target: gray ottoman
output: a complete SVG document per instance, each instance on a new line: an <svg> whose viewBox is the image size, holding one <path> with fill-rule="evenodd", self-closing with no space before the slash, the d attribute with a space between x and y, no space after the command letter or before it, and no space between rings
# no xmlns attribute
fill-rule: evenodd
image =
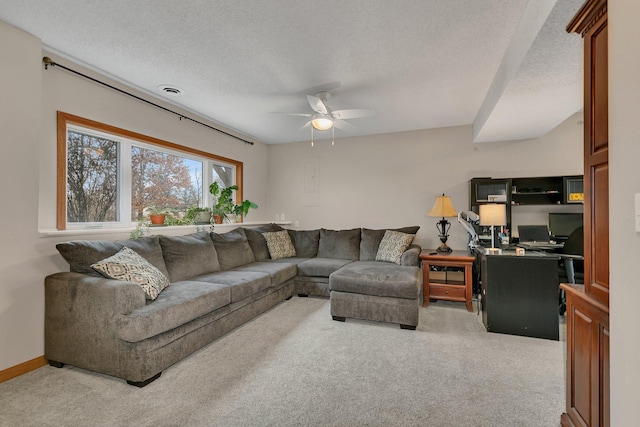
<svg viewBox="0 0 640 427"><path fill-rule="evenodd" d="M331 314L334 320L343 321L348 317L366 320L379 321L400 324L401 328L414 330L418 324L422 285L422 273L419 267L407 266L401 266L391 263L372 261L356 261L340 269L329 276Z"/></svg>

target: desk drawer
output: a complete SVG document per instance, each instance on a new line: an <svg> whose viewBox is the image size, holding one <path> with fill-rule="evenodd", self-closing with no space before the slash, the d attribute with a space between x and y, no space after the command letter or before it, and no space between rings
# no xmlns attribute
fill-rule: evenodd
<svg viewBox="0 0 640 427"><path fill-rule="evenodd" d="M440 285L431 283L429 283L429 297L436 298L447 299L465 301L465 286Z"/></svg>

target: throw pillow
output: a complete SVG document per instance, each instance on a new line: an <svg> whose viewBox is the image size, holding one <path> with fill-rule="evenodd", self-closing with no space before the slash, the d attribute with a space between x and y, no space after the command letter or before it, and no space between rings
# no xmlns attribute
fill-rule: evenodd
<svg viewBox="0 0 640 427"><path fill-rule="evenodd" d="M119 252L112 256L96 263L92 264L91 267L103 275L108 278L133 282L139 284L144 291L147 299L155 300L161 291L170 285L169 281L166 276L155 267L135 252L127 247L123 247Z"/></svg>
<svg viewBox="0 0 640 427"><path fill-rule="evenodd" d="M390 230L387 230L384 235L378 249L375 260L378 261L383 261L392 262L400 265L402 255L411 244L414 238L414 235Z"/></svg>
<svg viewBox="0 0 640 427"><path fill-rule="evenodd" d="M212 232L210 235L216 249L217 254L221 270L228 270L235 267L251 263L255 261L254 255L248 242L247 237L243 228L237 228L233 230L225 233L216 233Z"/></svg>
<svg viewBox="0 0 640 427"><path fill-rule="evenodd" d="M174 236L160 236L160 244L171 282L173 283L189 279L200 275L212 273L220 271L220 266L215 246L208 232L202 231L188 235Z"/></svg>
<svg viewBox="0 0 640 427"><path fill-rule="evenodd" d="M327 258L351 260L358 260L360 255L360 228L346 230L333 230L321 229L317 257L322 258Z"/></svg>
<svg viewBox="0 0 640 427"><path fill-rule="evenodd" d="M275 260L285 258L295 257L296 253L295 248L287 231L285 230L275 232L265 232L263 235L266 241L271 259Z"/></svg>
<svg viewBox="0 0 640 427"><path fill-rule="evenodd" d="M361 232L360 253L360 261L371 261L375 259L381 241L384 236L386 229L379 229L371 230L373 229L362 228ZM410 227L394 228L390 230L415 235L420 227L418 226L408 226Z"/></svg>
<svg viewBox="0 0 640 427"><path fill-rule="evenodd" d="M168 276L168 274L158 236L153 236L134 239L114 241L75 241L57 244L56 247L65 260L70 264L70 271L81 273L98 277L102 277L99 273L92 269L91 265L115 254L125 246L131 249L144 258L161 271L164 275Z"/></svg>
<svg viewBox="0 0 640 427"><path fill-rule="evenodd" d="M320 236L320 229L314 230L287 230L290 236L296 252L296 257L309 258L313 258L317 256Z"/></svg>

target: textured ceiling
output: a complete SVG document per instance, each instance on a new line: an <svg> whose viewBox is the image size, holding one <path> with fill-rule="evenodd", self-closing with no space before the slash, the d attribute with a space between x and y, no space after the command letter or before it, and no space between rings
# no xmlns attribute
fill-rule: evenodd
<svg viewBox="0 0 640 427"><path fill-rule="evenodd" d="M77 62L210 119L253 140L269 143L301 142L310 139L305 117L287 116L273 112L312 112L304 95L328 88L333 93L327 104L333 109L367 108L375 110L376 117L349 120L358 130L348 133L336 129L336 136L364 135L472 124L477 141L539 137L580 109L582 74L579 36L566 34L564 27L583 1L577 0L523 0L267 0L263 1L235 0L196 1L120 0L103 1L69 0L0 0L0 19L39 37L47 50ZM180 87L185 94L168 98L157 89L164 84ZM315 139L331 138L331 132L316 132ZM530 43L511 42L528 38L518 35L528 31ZM531 16L537 16L539 23L527 25ZM509 50L520 54L506 56Z"/></svg>

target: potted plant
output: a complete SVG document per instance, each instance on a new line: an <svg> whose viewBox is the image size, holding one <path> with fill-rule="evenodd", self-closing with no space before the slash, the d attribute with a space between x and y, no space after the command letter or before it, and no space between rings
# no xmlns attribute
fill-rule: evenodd
<svg viewBox="0 0 640 427"><path fill-rule="evenodd" d="M244 200L241 204L235 205L234 208L234 213L239 217L246 217L250 208L256 209L258 208L257 204L254 203L248 200Z"/></svg>
<svg viewBox="0 0 640 427"><path fill-rule="evenodd" d="M149 217L152 225L163 225L165 221L166 215L166 211L165 213L163 209L154 206L150 208L149 209Z"/></svg>
<svg viewBox="0 0 640 427"><path fill-rule="evenodd" d="M235 211L235 204L232 197L233 191L238 189L237 185L233 185L228 187L221 187L217 181L211 184L209 188L210 193L214 196L213 213L214 220L216 224L221 224L223 219L226 218Z"/></svg>
<svg viewBox="0 0 640 427"><path fill-rule="evenodd" d="M212 209L208 207L190 207L184 217L185 222L192 222L193 224L200 225L210 224L212 215Z"/></svg>
<svg viewBox="0 0 640 427"><path fill-rule="evenodd" d="M238 217L242 216L246 216L251 208L257 209L259 207L256 204L248 200L244 200L241 204L236 205L233 199L233 191L238 190L237 184L227 187L221 187L217 182L215 182L210 185L209 190L214 197L214 202L213 215L215 223L220 224L225 217L230 222L236 222Z"/></svg>

